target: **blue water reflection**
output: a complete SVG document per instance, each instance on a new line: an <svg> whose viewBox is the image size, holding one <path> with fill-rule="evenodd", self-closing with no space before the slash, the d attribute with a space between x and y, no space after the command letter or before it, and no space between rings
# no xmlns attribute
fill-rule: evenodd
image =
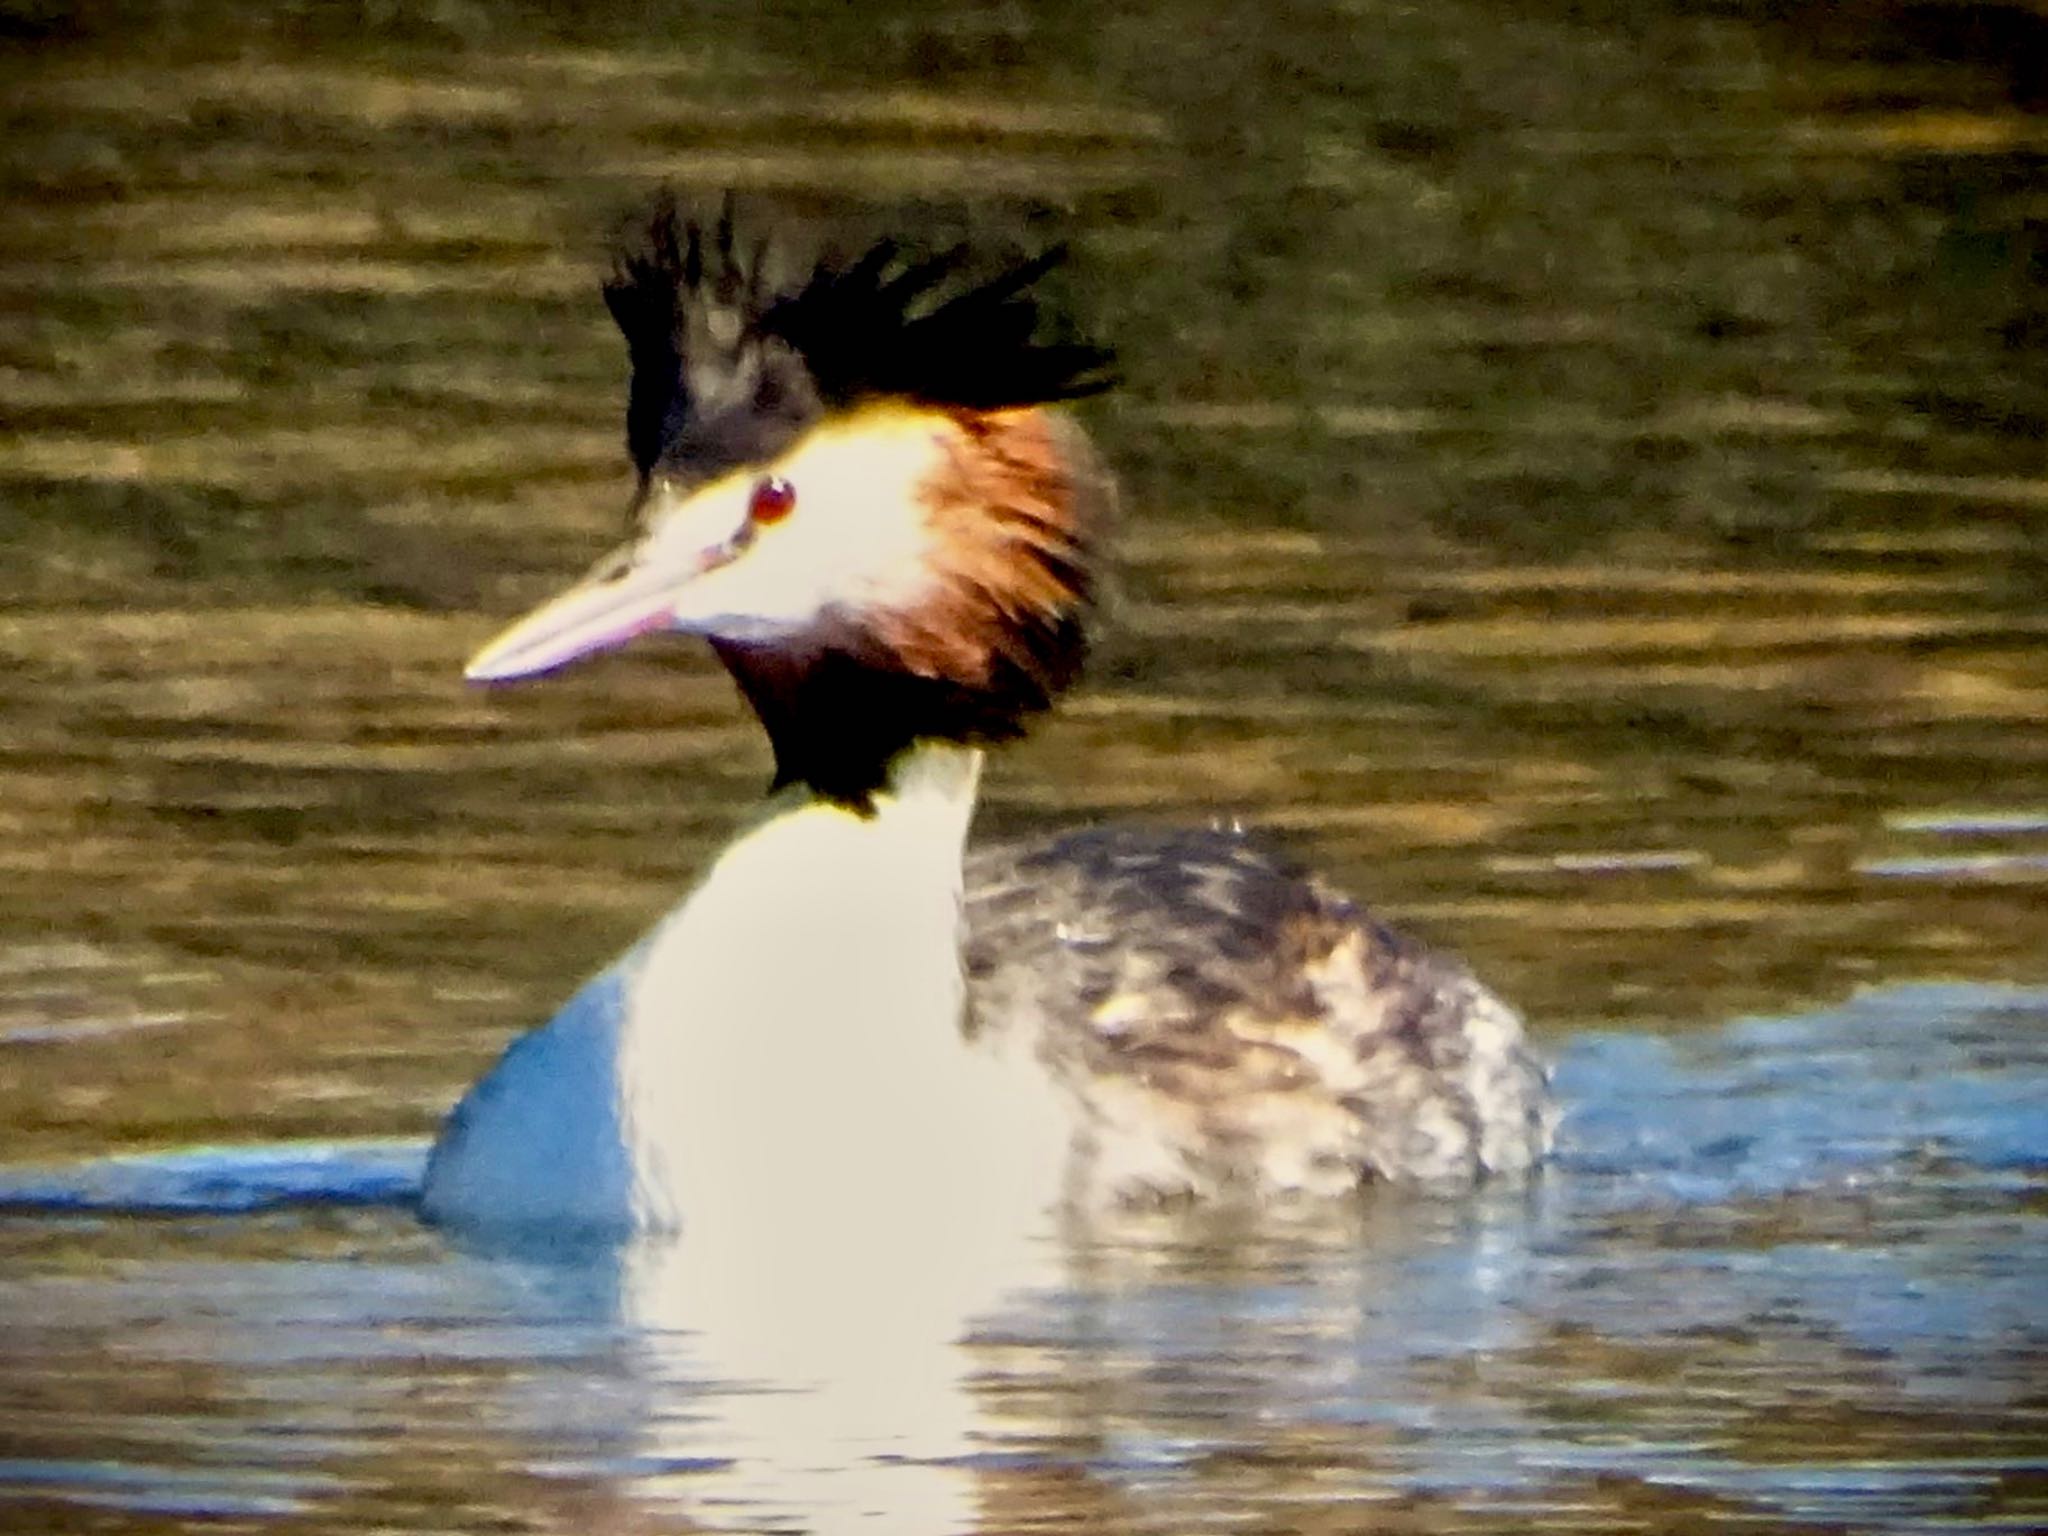
<svg viewBox="0 0 2048 1536"><path fill-rule="evenodd" d="M888 1335L857 1296L863 1260L844 1255L792 1288L849 1348L818 1335L762 1376L684 1300L702 1279L659 1251L546 1258L461 1252L418 1228L404 1209L421 1156L415 1142L207 1150L8 1174L0 1324L8 1372L26 1383L100 1373L90 1411L16 1411L18 1441L46 1449L0 1464L0 1502L256 1515L344 1503L401 1444L629 1505L830 1528L871 1511L886 1529L961 1528L987 1518L988 1486L1056 1469L1139 1530L1257 1514L1273 1499L1447 1502L1473 1521L1569 1528L1612 1479L1764 1518L1891 1531L2027 1525L2042 1472L2037 1364L2048 1349L2048 1229L2039 1202L2048 1141L2048 992L1964 986L1888 989L1803 1017L1744 1020L1699 1038L1585 1035L1563 1049L1557 1079L1570 1113L1557 1166L1539 1185L1454 1203L1390 1196L1336 1220L1259 1226L1157 1214L1078 1238L1058 1262L968 1317L933 1309L927 1381L916 1338ZM177 1416L141 1385L198 1364L212 1386ZM173 1213L174 1251L158 1254L122 1212ZM905 1254L875 1257L869 1281L922 1285ZM58 1262L97 1243L122 1251L118 1263ZM1217 1475L1248 1456L1271 1467L1258 1479Z"/></svg>

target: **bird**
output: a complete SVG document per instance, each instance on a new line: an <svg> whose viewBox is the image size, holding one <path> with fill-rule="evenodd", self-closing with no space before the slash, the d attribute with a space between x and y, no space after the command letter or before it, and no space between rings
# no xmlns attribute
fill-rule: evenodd
<svg viewBox="0 0 2048 1536"><path fill-rule="evenodd" d="M966 852L983 756L1018 736L1079 678L1095 621L1115 481L1071 407L1117 383L1117 364L1042 295L1064 247L1023 256L880 242L773 277L767 241L742 241L730 199L715 219L686 216L667 195L616 249L603 295L629 356L625 439L636 474L631 539L475 655L466 676L491 684L537 676L659 630L704 638L767 734L775 765L769 793L673 909L543 1025L516 1039L444 1120L420 1195L427 1219L454 1228L735 1234L768 1218L859 1227L887 1207L927 1221L998 1198L1053 1215L1209 1202L1260 1207L1340 1200L1382 1182L1453 1191L1538 1169L1558 1120L1546 1073L1517 1013L1459 962L1397 931L1276 846L1238 828L1115 823Z"/></svg>

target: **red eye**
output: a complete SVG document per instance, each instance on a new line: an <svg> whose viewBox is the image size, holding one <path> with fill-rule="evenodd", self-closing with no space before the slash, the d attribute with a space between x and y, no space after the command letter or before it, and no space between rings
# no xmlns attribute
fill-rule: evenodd
<svg viewBox="0 0 2048 1536"><path fill-rule="evenodd" d="M760 525L772 525L787 517L794 509L796 502L796 488L787 480L778 476L769 476L758 481L752 492L749 508L750 521Z"/></svg>

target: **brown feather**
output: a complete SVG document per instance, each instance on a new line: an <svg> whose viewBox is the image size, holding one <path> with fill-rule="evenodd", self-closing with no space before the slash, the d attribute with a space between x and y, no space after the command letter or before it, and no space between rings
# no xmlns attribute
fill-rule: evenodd
<svg viewBox="0 0 2048 1536"><path fill-rule="evenodd" d="M1104 495L1102 478L1078 430L1036 409L954 416L959 437L921 493L936 547L928 597L912 610L873 615L870 638L908 672L1013 694L1019 715L1042 707L1077 677L1086 651L1083 627L1093 596L1092 565Z"/></svg>
<svg viewBox="0 0 2048 1536"><path fill-rule="evenodd" d="M771 736L779 785L800 781L847 804L866 809L896 756L919 739L983 743L1009 740L1079 676L1086 654L1092 556L1112 499L1110 484L1078 426L1036 409L934 412L935 468L916 494L931 534L930 556L914 600L899 606L827 610L809 634L764 645L715 640L715 648Z"/></svg>

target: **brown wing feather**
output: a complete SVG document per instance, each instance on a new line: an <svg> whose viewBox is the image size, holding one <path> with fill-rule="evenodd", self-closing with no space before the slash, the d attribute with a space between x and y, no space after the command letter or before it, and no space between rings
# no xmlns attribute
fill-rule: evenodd
<svg viewBox="0 0 2048 1536"><path fill-rule="evenodd" d="M1102 1198L1295 1192L1322 1195L1381 1178L1442 1182L1526 1169L1547 1150L1553 1119L1543 1070L1524 1042L1519 1019L1456 962L1433 954L1259 841L1234 832L1109 826L1038 844L982 849L969 860L966 951L972 1032L1028 1030L1043 1061L1077 1094L1084 1112L1083 1174Z"/></svg>

